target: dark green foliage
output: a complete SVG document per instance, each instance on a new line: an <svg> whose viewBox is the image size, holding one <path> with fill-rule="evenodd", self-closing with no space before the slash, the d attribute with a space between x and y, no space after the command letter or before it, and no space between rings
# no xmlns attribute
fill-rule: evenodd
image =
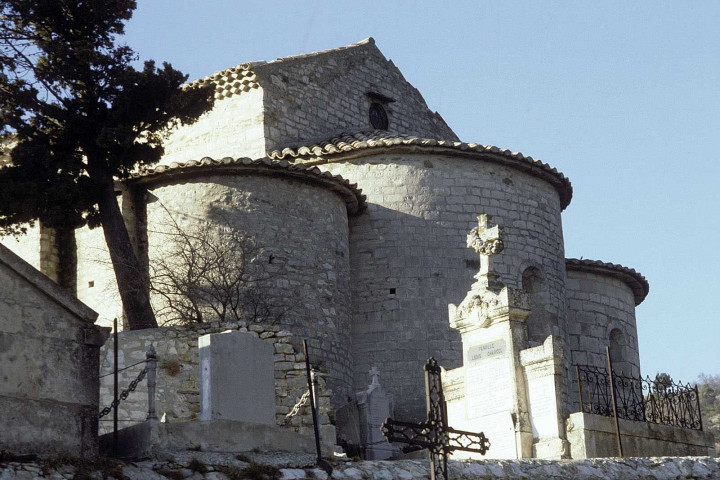
<svg viewBox="0 0 720 480"><path fill-rule="evenodd" d="M0 169L0 232L21 233L24 224L40 220L48 227L75 228L85 225L96 226L102 224L120 287L123 302L131 327L152 326L155 322L146 297L143 285L127 285L138 278L139 265L129 245L129 238L115 201L114 180L126 178L136 166L157 162L163 152L162 142L167 129L175 125L192 122L213 105L211 88L179 88L187 77L166 63L159 67L149 60L140 71L131 66L137 57L129 47L117 41L137 4L134 0L4 0L0 17L0 132L15 145L11 153L11 165Z"/></svg>
<svg viewBox="0 0 720 480"><path fill-rule="evenodd" d="M103 479L114 478L120 480L128 478L122 472L122 464L114 459L105 457L89 458L79 458L65 455L63 456L44 458L40 466L44 477L49 477L53 471L57 471L65 466L73 467L74 471L73 480L87 480L93 478L91 474L94 472L100 472Z"/></svg>
<svg viewBox="0 0 720 480"><path fill-rule="evenodd" d="M273 466L260 464L251 461L248 466L242 469L235 466L217 466L218 471L225 475L230 480L280 480L282 476L281 470Z"/></svg>
<svg viewBox="0 0 720 480"><path fill-rule="evenodd" d="M194 472L202 474L208 473L208 469L206 465L201 461L196 458L192 458L188 464L188 468Z"/></svg>
<svg viewBox="0 0 720 480"><path fill-rule="evenodd" d="M154 471L159 474L171 480L182 480L185 478L183 474L180 470L168 468L159 468Z"/></svg>

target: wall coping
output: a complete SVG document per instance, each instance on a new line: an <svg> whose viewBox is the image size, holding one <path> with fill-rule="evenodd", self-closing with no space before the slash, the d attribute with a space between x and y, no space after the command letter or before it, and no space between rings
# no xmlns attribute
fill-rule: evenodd
<svg viewBox="0 0 720 480"><path fill-rule="evenodd" d="M634 269L617 264L609 263L596 260L571 258L565 260L566 271L580 271L615 278L622 281L632 290L634 297L636 306L643 302L649 292L649 283L645 277Z"/></svg>
<svg viewBox="0 0 720 480"><path fill-rule="evenodd" d="M86 323L94 324L99 314L69 293L63 289L53 281L6 247L0 244L0 264L5 265L39 290L52 300Z"/></svg>

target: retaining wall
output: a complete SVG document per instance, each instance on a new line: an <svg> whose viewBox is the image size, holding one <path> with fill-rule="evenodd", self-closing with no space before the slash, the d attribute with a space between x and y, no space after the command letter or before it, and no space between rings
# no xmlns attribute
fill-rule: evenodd
<svg viewBox="0 0 720 480"><path fill-rule="evenodd" d="M156 399L156 411L159 418L165 415L168 422L183 422L197 420L200 410L198 337L205 334L216 333L231 329L249 332L274 345L276 406L276 419L278 424L304 434L312 434L312 416L308 407L301 408L300 414L285 423L285 416L307 389L305 369L305 359L300 340L278 326L247 325L243 322L221 324L217 323L199 325L193 328L169 327L136 331L124 331L119 333L119 364L121 368L144 360L148 348L151 343L155 346L158 361ZM144 421L147 415L147 384L144 380L128 398L120 403L119 410L120 428L128 427ZM101 407L111 404L113 396L113 338L111 337L101 349L101 374L100 401ZM328 437L334 437L330 424L330 390L325 388L325 381L321 378L319 399L320 421ZM124 390L144 367L142 363L120 373L119 388ZM112 428L111 416L107 415L100 423L100 434L108 433Z"/></svg>

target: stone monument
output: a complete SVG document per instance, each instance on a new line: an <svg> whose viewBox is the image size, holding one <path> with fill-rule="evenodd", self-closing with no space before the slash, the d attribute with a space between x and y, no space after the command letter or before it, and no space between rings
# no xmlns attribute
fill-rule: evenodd
<svg viewBox="0 0 720 480"><path fill-rule="evenodd" d="M271 425L275 425L275 397L273 349L272 345L254 336L250 333L233 331L206 335L199 337L201 420L231 420Z"/></svg>
<svg viewBox="0 0 720 480"><path fill-rule="evenodd" d="M450 325L461 332L463 347L463 367L448 372L446 381L449 421L457 428L473 431L483 431L493 444L487 456L497 458L528 458L533 456L535 443L542 437L544 444L561 437L559 422L561 418L557 401L559 384L554 367L562 367L562 358L553 355L555 343L549 337L550 347L545 351L546 342L537 352L522 355L528 344L526 320L530 312L530 301L527 293L504 285L493 267L493 257L504 251L503 230L499 225L492 225L490 215L478 215L478 226L472 229L467 239L467 245L480 255L480 269L468 295L459 306L450 305ZM523 368L532 366L529 376ZM544 376L549 368L549 377ZM537 403L530 405L531 400Z"/></svg>
<svg viewBox="0 0 720 480"><path fill-rule="evenodd" d="M360 423L363 442L365 446L365 460L382 460L390 458L394 452L393 447L381 432L380 427L385 420L393 416L393 396L384 390L379 381L380 371L374 366L369 373L372 377L371 383L366 391L358 393L358 405L360 412Z"/></svg>

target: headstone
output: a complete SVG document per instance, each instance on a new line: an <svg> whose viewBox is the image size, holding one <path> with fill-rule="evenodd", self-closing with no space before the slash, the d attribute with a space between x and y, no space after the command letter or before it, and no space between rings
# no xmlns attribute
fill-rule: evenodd
<svg viewBox="0 0 720 480"><path fill-rule="evenodd" d="M393 397L384 390L379 381L379 370L374 366L369 372L372 377L371 383L367 390L358 394L358 404L360 412L360 422L365 448L365 459L370 460L383 460L391 457L394 451L392 446L381 432L380 427L385 420L393 416Z"/></svg>
<svg viewBox="0 0 720 480"><path fill-rule="evenodd" d="M272 345L246 332L233 331L216 334L203 335L199 339L201 420L232 420L273 425L276 423L273 349Z"/></svg>

